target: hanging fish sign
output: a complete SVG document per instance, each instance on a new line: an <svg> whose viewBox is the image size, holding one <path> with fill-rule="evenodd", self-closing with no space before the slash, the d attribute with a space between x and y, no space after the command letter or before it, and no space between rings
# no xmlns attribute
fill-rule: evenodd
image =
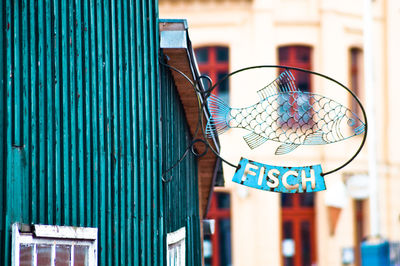
<svg viewBox="0 0 400 266"><path fill-rule="evenodd" d="M322 145L329 145L346 141L359 135L363 135L360 144L351 158L335 169L323 173L321 164L304 166L275 166L250 160L242 157L236 169L233 179L234 182L251 187L264 190L287 193L294 193L313 192L325 190L324 176L339 170L352 161L358 154L365 143L367 127L367 121L364 109L357 97L346 87L337 81L322 74L298 68L278 66L259 66L243 69L229 74L225 79L237 73L256 68L271 67L286 68L280 75L266 86L257 91L258 101L246 106L240 107L230 106L213 93L208 96L207 101L210 116L204 130L206 137L210 138L224 134L230 130L240 130L243 134L243 141L250 150L262 149L267 142L275 142L274 155L283 157L295 151ZM327 81L335 84L352 99L352 108L350 108L337 99L317 93L304 88L303 84L298 85L292 71L304 73L320 77ZM224 80L220 80L209 90L211 91Z"/></svg>
<svg viewBox="0 0 400 266"><path fill-rule="evenodd" d="M291 167L273 166L252 161L242 157L234 175L232 180L235 182L246 186L263 190L288 193L305 192L313 192L325 190L325 183L322 175L322 169L320 165L316 165L303 167Z"/></svg>

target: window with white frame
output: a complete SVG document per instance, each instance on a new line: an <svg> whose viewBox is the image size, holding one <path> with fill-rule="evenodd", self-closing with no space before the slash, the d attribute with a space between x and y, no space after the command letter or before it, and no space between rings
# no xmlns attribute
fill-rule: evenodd
<svg viewBox="0 0 400 266"><path fill-rule="evenodd" d="M97 265L97 228L61 226L39 225L33 225L31 226L16 223L12 225L12 265L17 266L21 265L44 266L88 266Z"/></svg>
<svg viewBox="0 0 400 266"><path fill-rule="evenodd" d="M186 232L185 227L183 227L178 230L167 234L167 265L170 266L181 266L185 265L185 244Z"/></svg>

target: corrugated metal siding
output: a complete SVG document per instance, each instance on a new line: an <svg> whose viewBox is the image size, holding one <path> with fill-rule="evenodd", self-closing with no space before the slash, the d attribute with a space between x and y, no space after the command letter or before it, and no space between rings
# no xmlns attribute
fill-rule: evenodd
<svg viewBox="0 0 400 266"><path fill-rule="evenodd" d="M160 113L157 59L158 55L157 2L149 0L121 1L49 1L5 0L0 2L0 89L0 181L1 191L0 203L1 265L9 265L11 248L10 225L15 222L99 227L99 265L133 264L138 265L162 265L164 261L164 236L162 218L162 196L159 129Z"/></svg>
<svg viewBox="0 0 400 266"><path fill-rule="evenodd" d="M186 227L186 259L187 265L201 265L201 250L199 206L197 159L189 150L185 159L168 173L165 178L172 181L164 183L164 191L165 229L167 233L175 231L182 227ZM162 119L163 123L162 134L162 169L168 169L178 161L191 143L191 135L185 117L184 111L175 87L172 77L169 72L165 67L161 67L161 77Z"/></svg>

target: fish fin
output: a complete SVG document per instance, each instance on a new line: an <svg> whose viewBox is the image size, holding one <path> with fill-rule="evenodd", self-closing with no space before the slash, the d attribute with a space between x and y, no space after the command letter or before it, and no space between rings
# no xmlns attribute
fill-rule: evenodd
<svg viewBox="0 0 400 266"><path fill-rule="evenodd" d="M277 149L276 148L275 155L283 155L289 153L295 149L299 146L301 145L299 144L291 144L283 143L285 144L281 144Z"/></svg>
<svg viewBox="0 0 400 266"><path fill-rule="evenodd" d="M254 149L258 147L267 141L268 139L260 135L253 132L251 132L243 137L247 144L250 148L250 149Z"/></svg>
<svg viewBox="0 0 400 266"><path fill-rule="evenodd" d="M230 116L229 115L231 109L223 100L212 94L207 98L208 106L209 110L211 114L211 116L208 121L205 129L205 133L208 138L212 138L216 136L216 134L222 134L230 128L229 123Z"/></svg>
<svg viewBox="0 0 400 266"><path fill-rule="evenodd" d="M265 99L269 97L270 96L275 95L279 93L291 92L295 92L299 91L297 87L296 89L295 79L291 72L289 70L285 70L287 71L282 72L275 80L265 87L257 92L259 95L261 99Z"/></svg>
<svg viewBox="0 0 400 266"><path fill-rule="evenodd" d="M327 144L327 143L323 138L323 132L321 131L317 131L312 133L311 133L307 135L304 141L304 144L311 145Z"/></svg>
<svg viewBox="0 0 400 266"><path fill-rule="evenodd" d="M359 135L363 133L364 133L365 129L365 124L361 122L361 125L360 125L356 128L354 130L355 135Z"/></svg>

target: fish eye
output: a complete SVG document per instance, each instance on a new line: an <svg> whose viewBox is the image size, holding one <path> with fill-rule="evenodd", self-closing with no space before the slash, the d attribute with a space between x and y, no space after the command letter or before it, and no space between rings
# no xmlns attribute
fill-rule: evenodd
<svg viewBox="0 0 400 266"><path fill-rule="evenodd" d="M355 120L351 118L347 121L347 124L351 127L355 125Z"/></svg>

